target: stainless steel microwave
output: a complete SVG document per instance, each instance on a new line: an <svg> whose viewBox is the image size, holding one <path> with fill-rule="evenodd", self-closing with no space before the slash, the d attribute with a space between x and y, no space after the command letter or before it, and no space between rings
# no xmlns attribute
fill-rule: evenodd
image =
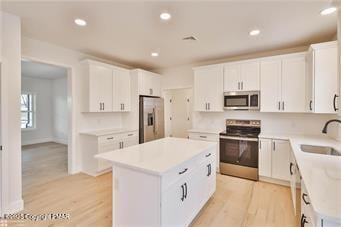
<svg viewBox="0 0 341 227"><path fill-rule="evenodd" d="M260 92L258 91L240 91L238 92L225 92L224 95L224 109L235 110L259 110L260 108Z"/></svg>

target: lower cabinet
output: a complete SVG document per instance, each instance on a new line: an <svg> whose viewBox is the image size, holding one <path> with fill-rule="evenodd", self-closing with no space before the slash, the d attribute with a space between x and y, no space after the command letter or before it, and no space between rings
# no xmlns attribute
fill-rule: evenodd
<svg viewBox="0 0 341 227"><path fill-rule="evenodd" d="M111 163L107 161L101 160L94 158L95 155L101 153L108 152L139 144L138 143L138 131L130 131L128 132L123 132L100 136L93 135L86 133L81 135L80 144L81 142L82 156L82 171L92 176L96 176L111 170Z"/></svg>
<svg viewBox="0 0 341 227"><path fill-rule="evenodd" d="M272 178L278 180L286 181L290 181L290 155L291 149L289 141L285 140L269 139L260 139L259 158L259 175L265 177Z"/></svg>
<svg viewBox="0 0 341 227"><path fill-rule="evenodd" d="M216 188L215 153L215 147L201 152L196 156L161 174L157 174L126 168L123 166L113 166L113 181L115 185L114 190L113 201L114 207L113 212L114 222L113 226L134 226L163 227L188 227L205 204L214 193Z"/></svg>

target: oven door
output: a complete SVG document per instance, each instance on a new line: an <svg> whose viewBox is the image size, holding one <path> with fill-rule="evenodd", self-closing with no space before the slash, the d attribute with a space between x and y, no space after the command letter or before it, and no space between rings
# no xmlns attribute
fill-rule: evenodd
<svg viewBox="0 0 341 227"><path fill-rule="evenodd" d="M226 163L244 166L254 168L258 168L258 138L246 138L238 137L220 136L220 163Z"/></svg>
<svg viewBox="0 0 341 227"><path fill-rule="evenodd" d="M245 110L249 109L249 95L247 94L241 94L237 95L225 95L224 98L224 108L227 109L238 109L242 110L245 109Z"/></svg>

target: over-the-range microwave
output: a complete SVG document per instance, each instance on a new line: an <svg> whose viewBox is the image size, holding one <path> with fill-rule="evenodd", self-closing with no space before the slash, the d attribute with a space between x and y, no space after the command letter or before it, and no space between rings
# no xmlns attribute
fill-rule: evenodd
<svg viewBox="0 0 341 227"><path fill-rule="evenodd" d="M233 110L259 110L260 108L260 92L258 91L239 91L237 92L225 92L224 95L224 109Z"/></svg>

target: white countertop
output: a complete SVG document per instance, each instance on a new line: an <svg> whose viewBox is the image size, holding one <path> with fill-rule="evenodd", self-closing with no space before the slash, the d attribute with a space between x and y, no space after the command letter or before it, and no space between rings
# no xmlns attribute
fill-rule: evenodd
<svg viewBox="0 0 341 227"><path fill-rule="evenodd" d="M218 134L224 130L220 129L204 129L192 128L194 129L189 129L188 132L201 133L216 134Z"/></svg>
<svg viewBox="0 0 341 227"><path fill-rule="evenodd" d="M99 130L87 131L80 132L80 134L94 136L101 136L113 134L124 133L124 132L137 131L137 129L129 129L121 128L117 128L115 129L103 129Z"/></svg>
<svg viewBox="0 0 341 227"><path fill-rule="evenodd" d="M124 167L135 169L157 175L161 175L182 163L198 155L206 150L216 146L216 143L212 142L192 140L179 138L169 137L157 140L137 145L114 151L103 153L97 155L94 157L110 161L115 165L126 166Z"/></svg>
<svg viewBox="0 0 341 227"><path fill-rule="evenodd" d="M301 144L309 145L333 147L333 148L341 152L341 143L326 136L308 136L291 134L269 133L263 133L258 136L262 138L278 139L289 140L298 166L309 196L310 200L315 212L322 218L326 218L337 221L341 221L341 156L335 156L303 152L300 147Z"/></svg>
<svg viewBox="0 0 341 227"><path fill-rule="evenodd" d="M303 136L294 136L289 139L295 156L295 158L305 185L312 205L315 211L322 218L328 218L337 221L341 221L341 156L336 156L317 154L303 152L300 147L301 144L332 147L341 152L341 144L335 140L324 137L311 136L307 137Z"/></svg>

